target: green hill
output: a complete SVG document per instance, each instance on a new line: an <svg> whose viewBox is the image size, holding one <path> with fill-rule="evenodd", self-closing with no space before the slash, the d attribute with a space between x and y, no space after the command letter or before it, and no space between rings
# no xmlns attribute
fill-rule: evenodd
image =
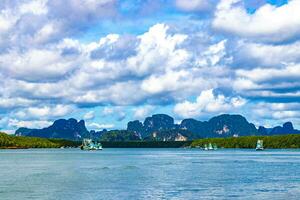
<svg viewBox="0 0 300 200"><path fill-rule="evenodd" d="M0 132L0 148L58 148L62 146L79 146L78 142L69 141L60 139L49 139L41 138L29 137L17 136L9 135Z"/></svg>
<svg viewBox="0 0 300 200"><path fill-rule="evenodd" d="M188 146L195 147L199 146L202 147L206 144L210 143L215 144L219 147L228 148L255 148L258 139L262 139L264 142L264 148L300 148L300 134L293 134L291 135L267 136L249 136L233 138L215 138L201 139L195 140L191 142L187 141L183 142L173 142L151 141L136 141L132 142L128 141L118 142L103 142L103 146L108 148L111 147L124 147L122 148L131 147L135 148L152 147L177 147ZM79 141L71 141L59 139L50 139L30 137L17 136L9 135L0 132L0 148L58 148L62 146L66 146L77 147L81 144Z"/></svg>
<svg viewBox="0 0 300 200"><path fill-rule="evenodd" d="M300 135L298 134L293 134L289 135L267 136L249 136L233 138L214 138L202 139L196 140L192 142L191 147L195 147L199 146L202 147L206 144L210 143L215 144L219 147L228 148L255 148L257 140L261 138L264 142L264 147L267 148L300 148Z"/></svg>

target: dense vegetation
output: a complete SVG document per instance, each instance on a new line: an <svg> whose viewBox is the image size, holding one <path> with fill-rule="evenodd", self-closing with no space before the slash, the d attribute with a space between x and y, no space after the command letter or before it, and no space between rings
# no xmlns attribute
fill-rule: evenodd
<svg viewBox="0 0 300 200"><path fill-rule="evenodd" d="M141 139L138 134L135 133L130 131L124 130L110 130L112 131L107 131L100 135L100 140L103 141L108 141L115 142L120 141L118 142L131 141L140 141Z"/></svg>
<svg viewBox="0 0 300 200"><path fill-rule="evenodd" d="M178 148L187 146L191 145L192 141L128 141L126 142L101 142L103 148Z"/></svg>
<svg viewBox="0 0 300 200"><path fill-rule="evenodd" d="M79 146L78 142L69 141L60 139L49 139L30 137L15 136L4 134L6 133L0 133L0 148L58 148L62 146Z"/></svg>
<svg viewBox="0 0 300 200"><path fill-rule="evenodd" d="M264 142L264 148L300 148L300 134L294 134L292 135L266 136L249 136L233 138L215 138L201 139L193 141L138 141L101 141L104 148L176 148L188 146L195 147L202 147L206 144L210 143L215 144L219 147L228 148L255 148L258 139L262 139ZM59 139L50 139L30 137L16 136L8 135L4 133L0 133L0 148L58 148L63 146L76 147L80 146L81 142L79 141L71 141Z"/></svg>
<svg viewBox="0 0 300 200"><path fill-rule="evenodd" d="M181 129L171 129L169 130L158 131L154 133L156 134L152 134L149 136L144 138L144 140L149 141L180 141L178 140L180 137L184 137L185 140L192 140L198 137L196 135L191 132L187 130Z"/></svg>
<svg viewBox="0 0 300 200"><path fill-rule="evenodd" d="M191 147L198 147L196 146L202 147L206 144L210 143L215 144L219 147L228 148L255 148L257 140L261 138L264 142L264 147L267 148L300 148L300 134L296 134L292 135L288 135L270 136L249 136L233 138L214 138L202 139L196 140L192 142Z"/></svg>

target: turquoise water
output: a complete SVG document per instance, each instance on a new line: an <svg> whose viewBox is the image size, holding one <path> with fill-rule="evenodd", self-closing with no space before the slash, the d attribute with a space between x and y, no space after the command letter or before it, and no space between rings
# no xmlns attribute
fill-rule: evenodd
<svg viewBox="0 0 300 200"><path fill-rule="evenodd" d="M193 149L107 149L95 152L88 152L77 149L29 149L27 150L0 150L0 200L13 199L37 199L41 200L74 199L92 200L97 199L175 199L283 199L300 199L300 150L268 150L260 152L252 150L221 150L209 152Z"/></svg>

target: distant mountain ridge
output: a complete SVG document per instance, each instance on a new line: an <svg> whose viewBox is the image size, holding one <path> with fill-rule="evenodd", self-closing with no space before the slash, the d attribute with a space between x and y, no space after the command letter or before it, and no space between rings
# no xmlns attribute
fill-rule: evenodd
<svg viewBox="0 0 300 200"><path fill-rule="evenodd" d="M292 123L291 122L287 122L282 125L284 126L277 126L273 128L266 128L262 126L261 125L258 129L258 134L261 135L269 136L283 134L283 133L290 134L299 134L300 132L299 130L295 129L294 128Z"/></svg>
<svg viewBox="0 0 300 200"><path fill-rule="evenodd" d="M54 121L54 123L50 126L45 128L39 129L31 129L23 127L16 130L15 135L20 136L29 136L33 137L50 138L58 138L72 140L81 140L81 138L90 136L90 132L86 128L84 120L77 121L76 119L72 118L71 118L67 120L65 119L61 119Z"/></svg>
<svg viewBox="0 0 300 200"><path fill-rule="evenodd" d="M171 137L180 137L180 135L189 139L203 138L216 137L229 137L238 136L257 135L258 131L254 125L254 124L248 122L243 116L239 115L230 115L226 114L217 116L212 118L208 121L200 121L193 119L185 119L179 124L174 124L174 119L168 115L162 114L156 114L151 117L147 117L143 123L137 120L129 122L127 126L127 130L140 134L142 138L148 138L149 136L153 138L153 133L155 133L154 135L163 131L172 131L176 136ZM178 133L183 130L187 131L184 133ZM167 138L164 139L167 140Z"/></svg>
<svg viewBox="0 0 300 200"><path fill-rule="evenodd" d="M257 129L254 124L248 122L246 118L240 115L223 114L212 118L207 121L201 121L194 119L183 119L180 124L175 124L174 120L171 116L164 114L157 114L147 117L143 122L136 120L128 122L126 130L116 130L106 131L108 130L96 131L92 130L88 131L83 120L78 121L72 118L67 120L63 119L56 120L51 126L40 129L31 129L23 127L16 130L15 135L20 136L25 136L49 138L61 138L71 140L80 140L86 137L103 140L104 141L133 141L144 140L167 141L183 141L196 139L200 138L233 137L257 135L261 135L268 136L268 135L299 134L299 130L294 129L293 124L289 122L284 123L283 126L277 126L273 128L266 128L261 126Z"/></svg>

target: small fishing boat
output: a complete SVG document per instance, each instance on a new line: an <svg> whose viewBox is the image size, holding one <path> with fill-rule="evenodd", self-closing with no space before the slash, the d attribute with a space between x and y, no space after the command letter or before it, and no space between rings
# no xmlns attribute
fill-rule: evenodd
<svg viewBox="0 0 300 200"><path fill-rule="evenodd" d="M81 146L81 150L102 150L102 147L101 143L94 141L91 139L83 139L82 145Z"/></svg>
<svg viewBox="0 0 300 200"><path fill-rule="evenodd" d="M213 150L217 150L218 148L216 144L213 144Z"/></svg>
<svg viewBox="0 0 300 200"><path fill-rule="evenodd" d="M209 150L208 147L207 143L206 145L205 143L203 150Z"/></svg>
<svg viewBox="0 0 300 200"><path fill-rule="evenodd" d="M209 143L208 148L208 150L214 150L214 149L211 143Z"/></svg>
<svg viewBox="0 0 300 200"><path fill-rule="evenodd" d="M216 144L212 145L210 142L209 144L205 144L203 150L207 150L205 151L210 150L217 150L217 148Z"/></svg>
<svg viewBox="0 0 300 200"><path fill-rule="evenodd" d="M257 151L264 150L263 144L263 140L258 140L256 145L256 149Z"/></svg>

